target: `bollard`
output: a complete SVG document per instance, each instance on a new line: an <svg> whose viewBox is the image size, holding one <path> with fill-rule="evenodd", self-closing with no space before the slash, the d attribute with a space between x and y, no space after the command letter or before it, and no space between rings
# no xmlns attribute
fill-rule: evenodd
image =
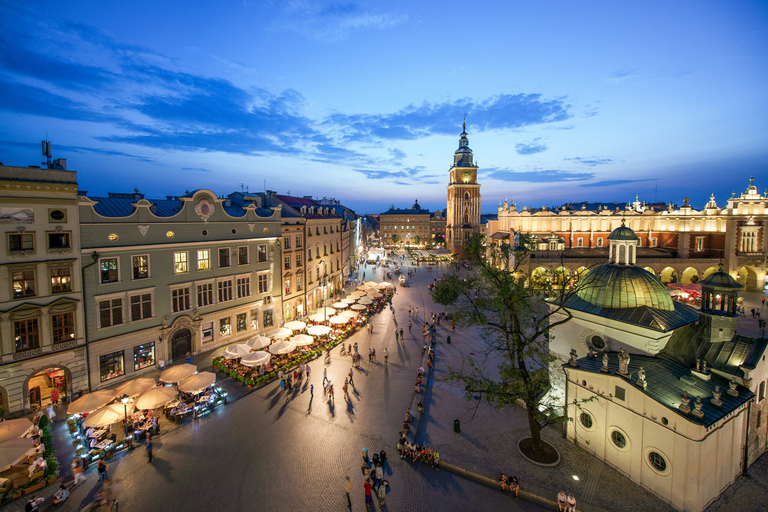
<svg viewBox="0 0 768 512"><path fill-rule="evenodd" d="M449 344L451 343L451 337L449 336L448 335L446 339L448 345Z"/></svg>
<svg viewBox="0 0 768 512"><path fill-rule="evenodd" d="M459 433L461 432L460 427L460 421L459 419L455 419L454 422L454 431L455 433Z"/></svg>

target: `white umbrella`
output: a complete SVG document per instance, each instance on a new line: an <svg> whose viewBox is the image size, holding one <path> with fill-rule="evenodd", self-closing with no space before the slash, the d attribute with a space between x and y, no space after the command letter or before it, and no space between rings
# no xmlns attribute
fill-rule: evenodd
<svg viewBox="0 0 768 512"><path fill-rule="evenodd" d="M137 396L149 389L156 386L155 378L136 378L116 388L116 392L117 396L127 395L131 397Z"/></svg>
<svg viewBox="0 0 768 512"><path fill-rule="evenodd" d="M369 292L367 295L372 298L380 298L382 295L380 293L376 292Z"/></svg>
<svg viewBox="0 0 768 512"><path fill-rule="evenodd" d="M248 340L246 343L249 346L254 350L262 348L268 346L272 341L269 337L258 335Z"/></svg>
<svg viewBox="0 0 768 512"><path fill-rule="evenodd" d="M227 359L235 359L240 358L245 355L251 352L252 347L246 344L236 344L226 348L222 355Z"/></svg>
<svg viewBox="0 0 768 512"><path fill-rule="evenodd" d="M286 354L292 352L296 348L295 344L289 341L280 341L269 346L269 352L273 354Z"/></svg>
<svg viewBox="0 0 768 512"><path fill-rule="evenodd" d="M188 393L199 393L216 382L216 375L211 372L199 372L188 377L181 381L178 386L180 391Z"/></svg>
<svg viewBox="0 0 768 512"><path fill-rule="evenodd" d="M93 413L88 415L83 424L87 427L100 427L109 425L116 423L125 419L126 413L130 414L134 411L135 407L134 403L130 402L126 404L118 403L109 405Z"/></svg>
<svg viewBox="0 0 768 512"><path fill-rule="evenodd" d="M348 310L339 314L338 316L349 318L355 318L360 314L356 311L352 311Z"/></svg>
<svg viewBox="0 0 768 512"><path fill-rule="evenodd" d="M314 322L325 322L330 315L325 315L321 313L319 314L314 314L309 317L310 320Z"/></svg>
<svg viewBox="0 0 768 512"><path fill-rule="evenodd" d="M354 304L357 300L357 298L355 297L347 297L340 300L340 302L342 302L346 304Z"/></svg>
<svg viewBox="0 0 768 512"><path fill-rule="evenodd" d="M286 323L285 322L285 327L292 330L302 330L306 328L306 324L305 322L297 321L291 321Z"/></svg>
<svg viewBox="0 0 768 512"><path fill-rule="evenodd" d="M0 471L4 471L8 469L19 462L34 450L34 440L31 438L16 438L0 443Z"/></svg>
<svg viewBox="0 0 768 512"><path fill-rule="evenodd" d="M134 403L135 407L140 410L153 409L167 404L175 399L177 395L177 389L174 387L155 387L142 394Z"/></svg>
<svg viewBox="0 0 768 512"><path fill-rule="evenodd" d="M27 418L18 418L20 419L8 420L0 423L0 442L2 442L19 437L27 432L34 424Z"/></svg>
<svg viewBox="0 0 768 512"><path fill-rule="evenodd" d="M316 336L322 336L326 335L332 331L330 327L322 325L317 325L309 328L307 332L311 335Z"/></svg>
<svg viewBox="0 0 768 512"><path fill-rule="evenodd" d="M356 290L366 290L370 288L368 285L363 284L361 285L356 287Z"/></svg>
<svg viewBox="0 0 768 512"><path fill-rule="evenodd" d="M335 325L339 325L347 323L349 320L349 318L337 315L328 319L330 323Z"/></svg>
<svg viewBox="0 0 768 512"><path fill-rule="evenodd" d="M381 282L383 283L379 283L378 287L381 288L386 288L395 286L391 283L387 282Z"/></svg>
<svg viewBox="0 0 768 512"><path fill-rule="evenodd" d="M161 373L159 379L164 382L172 382L170 383L178 382L197 371L197 367L194 365L184 363L179 365L173 366ZM141 407L139 408L146 409Z"/></svg>
<svg viewBox="0 0 768 512"><path fill-rule="evenodd" d="M89 413L105 405L114 399L116 395L116 391L113 389L102 389L84 395L70 404L67 409L67 414L78 414Z"/></svg>
<svg viewBox="0 0 768 512"><path fill-rule="evenodd" d="M351 308L353 310L361 311L367 309L367 306L362 304L354 304L356 305L352 305Z"/></svg>
<svg viewBox="0 0 768 512"><path fill-rule="evenodd" d="M365 297L359 301L359 304L364 305L369 305L373 303L373 299L369 297Z"/></svg>
<svg viewBox="0 0 768 512"><path fill-rule="evenodd" d="M330 307L326 307L324 308L320 308L312 314L316 314L323 315L324 313L328 316L334 315L336 312L334 308Z"/></svg>
<svg viewBox="0 0 768 512"><path fill-rule="evenodd" d="M293 336L289 340L298 346L303 346L308 345L314 342L314 340L311 336L304 334L301 334Z"/></svg>
<svg viewBox="0 0 768 512"><path fill-rule="evenodd" d="M266 364L270 359L272 355L267 352L263 351L256 351L243 357L240 362L240 364L251 367L257 366L262 364Z"/></svg>
<svg viewBox="0 0 768 512"><path fill-rule="evenodd" d="M334 309L345 309L345 308L349 307L349 305L345 303L341 302L337 302L332 305Z"/></svg>
<svg viewBox="0 0 768 512"><path fill-rule="evenodd" d="M378 283L371 281L367 281L369 282L365 282L365 286L366 285L370 287L375 287Z"/></svg>
<svg viewBox="0 0 768 512"><path fill-rule="evenodd" d="M284 328L278 328L276 332L272 333L272 337L277 338L285 338L291 336L293 333L290 329L286 328L282 327Z"/></svg>
<svg viewBox="0 0 768 512"><path fill-rule="evenodd" d="M363 297L366 295L366 291L360 290L353 292L349 295L356 297Z"/></svg>

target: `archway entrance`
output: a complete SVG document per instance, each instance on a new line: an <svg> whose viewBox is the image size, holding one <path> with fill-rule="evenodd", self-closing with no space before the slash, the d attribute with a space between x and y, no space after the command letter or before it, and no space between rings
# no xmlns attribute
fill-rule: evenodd
<svg viewBox="0 0 768 512"><path fill-rule="evenodd" d="M706 278L707 277L711 274L718 271L719 270L715 267L709 267L704 273L702 277L702 278Z"/></svg>
<svg viewBox="0 0 768 512"><path fill-rule="evenodd" d="M645 270L651 274L655 276L656 274L653 268L649 267L644 267L644 271Z"/></svg>
<svg viewBox="0 0 768 512"><path fill-rule="evenodd" d="M191 332L187 329L179 329L171 338L171 356L173 361L183 360L188 352L191 353Z"/></svg>
<svg viewBox="0 0 768 512"><path fill-rule="evenodd" d="M60 368L50 368L38 372L29 379L27 387L29 403L29 407L33 409L37 409L46 407L52 403L51 396L54 389L58 390L60 403L66 399L68 383L65 370Z"/></svg>
<svg viewBox="0 0 768 512"><path fill-rule="evenodd" d="M304 314L304 311L302 299L297 299L296 302L296 306L297 318L301 318Z"/></svg>
<svg viewBox="0 0 768 512"><path fill-rule="evenodd" d="M534 269L531 275L531 283L532 287L537 288L544 288L548 285L549 281L549 271L543 267L539 267Z"/></svg>
<svg viewBox="0 0 768 512"><path fill-rule="evenodd" d="M671 267L667 267L660 273L660 278L661 282L665 284L674 283L678 283L678 278L677 273L675 269Z"/></svg>
<svg viewBox="0 0 768 512"><path fill-rule="evenodd" d="M745 266L739 269L736 279L739 284L743 285L745 290L753 290L757 289L757 274L753 268Z"/></svg>
<svg viewBox="0 0 768 512"><path fill-rule="evenodd" d="M682 273L681 284L696 283L698 280L698 271L693 267L689 267Z"/></svg>

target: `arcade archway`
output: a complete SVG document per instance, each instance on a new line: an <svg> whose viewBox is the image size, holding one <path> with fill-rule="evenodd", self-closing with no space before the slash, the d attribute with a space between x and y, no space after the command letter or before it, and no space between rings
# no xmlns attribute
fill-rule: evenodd
<svg viewBox="0 0 768 512"><path fill-rule="evenodd" d="M753 267L745 266L740 268L737 274L736 278L737 282L743 286L745 290L754 290L759 289L757 285L757 274Z"/></svg>
<svg viewBox="0 0 768 512"><path fill-rule="evenodd" d="M698 271L692 267L687 267L683 273L680 282L681 284L696 283L699 279L698 275Z"/></svg>
<svg viewBox="0 0 768 512"><path fill-rule="evenodd" d="M677 272L674 268L670 267L666 267L666 268L662 270L659 277L662 283L666 284L673 283L678 283L678 276Z"/></svg>
<svg viewBox="0 0 768 512"><path fill-rule="evenodd" d="M64 402L68 394L69 385L71 378L69 370L64 367L50 367L32 374L28 379L26 383L26 393L25 408L39 409L44 408L52 403L52 394L55 389L58 393L60 402Z"/></svg>
<svg viewBox="0 0 768 512"><path fill-rule="evenodd" d="M548 286L550 277L548 269L542 267L538 267L532 271L531 276L531 286L535 288L544 288Z"/></svg>
<svg viewBox="0 0 768 512"><path fill-rule="evenodd" d="M185 328L182 328L174 333L170 339L171 351L171 357L173 361L183 360L187 353L191 353L192 349L192 334L190 330Z"/></svg>

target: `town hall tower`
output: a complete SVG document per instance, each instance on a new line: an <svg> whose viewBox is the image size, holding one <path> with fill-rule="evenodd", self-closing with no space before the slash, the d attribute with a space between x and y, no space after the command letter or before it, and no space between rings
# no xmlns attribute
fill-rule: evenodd
<svg viewBox="0 0 768 512"><path fill-rule="evenodd" d="M477 182L477 167L473 160L473 154L468 144L468 139L466 131L466 123L464 121L459 146L454 155L454 163L451 168L447 195L446 246L452 253L460 252L465 242L480 231L480 219L481 205L480 186Z"/></svg>

